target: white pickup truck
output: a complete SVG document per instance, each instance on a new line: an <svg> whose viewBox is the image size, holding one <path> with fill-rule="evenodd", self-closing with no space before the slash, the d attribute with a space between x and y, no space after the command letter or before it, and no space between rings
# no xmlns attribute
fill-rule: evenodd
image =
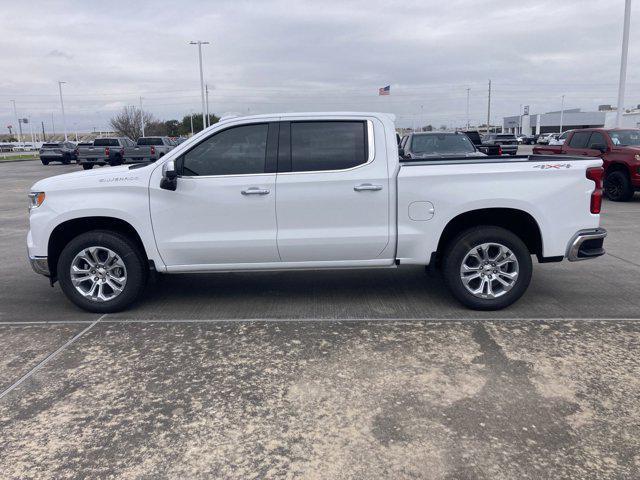
<svg viewBox="0 0 640 480"><path fill-rule="evenodd" d="M72 173L41 180L32 187L30 195L30 229L27 239L29 257L34 270L58 282L70 301L92 312L112 312L125 308L140 296L151 271L165 274L298 269L395 268L407 265L431 265L440 270L453 295L466 306L476 309L500 309L516 301L527 289L532 273L532 255L542 262L589 259L602 255L605 231L599 227L602 192L602 162L601 158L538 156L505 158L400 160L393 116L379 113L303 113L252 116L221 121L185 142L154 163Z"/></svg>

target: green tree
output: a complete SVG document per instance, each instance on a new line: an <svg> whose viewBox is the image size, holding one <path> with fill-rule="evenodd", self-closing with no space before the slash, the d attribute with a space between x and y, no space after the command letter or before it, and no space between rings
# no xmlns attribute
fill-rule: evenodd
<svg viewBox="0 0 640 480"><path fill-rule="evenodd" d="M195 113L192 115L185 115L182 120L181 125L181 134L186 135L191 134L191 119L193 116L193 128L194 134L199 132L203 129L202 114L200 113ZM211 125L219 121L219 117L218 117L210 113L209 118L209 124Z"/></svg>

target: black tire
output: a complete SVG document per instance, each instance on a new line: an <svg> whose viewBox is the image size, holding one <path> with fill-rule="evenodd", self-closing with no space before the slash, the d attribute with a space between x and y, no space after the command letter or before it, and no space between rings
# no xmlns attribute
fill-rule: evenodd
<svg viewBox="0 0 640 480"><path fill-rule="evenodd" d="M70 241L63 249L58 260L57 267L58 280L63 291L67 298L82 309L96 313L110 313L120 311L132 304L143 292L148 273L144 257L137 246L126 237L116 232L105 230L95 230L81 234ZM109 248L121 258L126 268L126 283L121 293L111 300L100 302L89 299L78 292L72 282L70 269L74 257L84 249L93 246Z"/></svg>
<svg viewBox="0 0 640 480"><path fill-rule="evenodd" d="M115 156L113 160L109 160L109 165L112 166L118 166L123 164L123 162L122 157L118 156Z"/></svg>
<svg viewBox="0 0 640 480"><path fill-rule="evenodd" d="M69 165L71 162L71 160L69 156L67 155L65 156L64 156L62 160L62 164L67 165Z"/></svg>
<svg viewBox="0 0 640 480"><path fill-rule="evenodd" d="M49 161L47 160L41 160L42 164L44 165L48 165L49 163Z"/></svg>
<svg viewBox="0 0 640 480"><path fill-rule="evenodd" d="M629 177L628 173L618 170L617 170L607 174L604 183L604 188L606 196L612 201L621 202L632 200L634 194L634 190Z"/></svg>
<svg viewBox="0 0 640 480"><path fill-rule="evenodd" d="M475 310L497 310L507 307L516 301L524 294L530 283L532 272L531 254L522 240L515 234L504 228L486 225L472 228L461 233L450 242L445 250L442 267L445 283L455 298L464 305ZM509 248L518 261L518 275L511 289L494 298L481 298L468 291L462 280L460 271L466 255L474 248L485 243L497 243Z"/></svg>
<svg viewBox="0 0 640 480"><path fill-rule="evenodd" d="M92 164L82 164L82 166L84 170L88 170L92 169L94 165Z"/></svg>

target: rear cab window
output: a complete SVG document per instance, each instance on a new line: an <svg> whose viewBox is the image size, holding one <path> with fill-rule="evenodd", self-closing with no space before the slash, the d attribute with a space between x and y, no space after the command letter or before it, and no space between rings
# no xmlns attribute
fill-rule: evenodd
<svg viewBox="0 0 640 480"><path fill-rule="evenodd" d="M138 139L137 144L139 146L159 146L164 145L163 140L161 137L142 137Z"/></svg>
<svg viewBox="0 0 640 480"><path fill-rule="evenodd" d="M115 146L119 146L119 143L117 139L96 139L94 142L94 146L98 146L105 147L110 146L108 147Z"/></svg>
<svg viewBox="0 0 640 480"><path fill-rule="evenodd" d="M569 142L569 146L573 148L587 148L588 143L592 132L590 131L579 131L574 133Z"/></svg>

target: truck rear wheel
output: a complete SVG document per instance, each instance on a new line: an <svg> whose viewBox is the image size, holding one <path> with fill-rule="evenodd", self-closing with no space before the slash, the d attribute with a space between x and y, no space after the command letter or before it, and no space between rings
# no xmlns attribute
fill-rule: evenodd
<svg viewBox="0 0 640 480"><path fill-rule="evenodd" d="M88 170L92 169L94 165L92 164L82 164L82 166L84 170Z"/></svg>
<svg viewBox="0 0 640 480"><path fill-rule="evenodd" d="M628 201L632 199L634 194L634 190L629 177L624 171L616 170L606 175L604 183L604 189L607 197L613 201Z"/></svg>
<svg viewBox="0 0 640 480"><path fill-rule="evenodd" d="M507 307L519 299L527 289L531 279L532 271L531 253L519 237L504 228L491 226L477 226L461 233L449 245L445 252L443 262L443 273L445 282L455 298L467 307L477 310L497 310Z"/></svg>
<svg viewBox="0 0 640 480"><path fill-rule="evenodd" d="M98 313L110 313L122 310L135 301L141 294L145 286L147 274L144 256L137 246L126 237L115 232L104 230L94 230L80 235L69 242L61 252L57 265L57 273L61 288L67 297L78 306L88 311Z"/></svg>

